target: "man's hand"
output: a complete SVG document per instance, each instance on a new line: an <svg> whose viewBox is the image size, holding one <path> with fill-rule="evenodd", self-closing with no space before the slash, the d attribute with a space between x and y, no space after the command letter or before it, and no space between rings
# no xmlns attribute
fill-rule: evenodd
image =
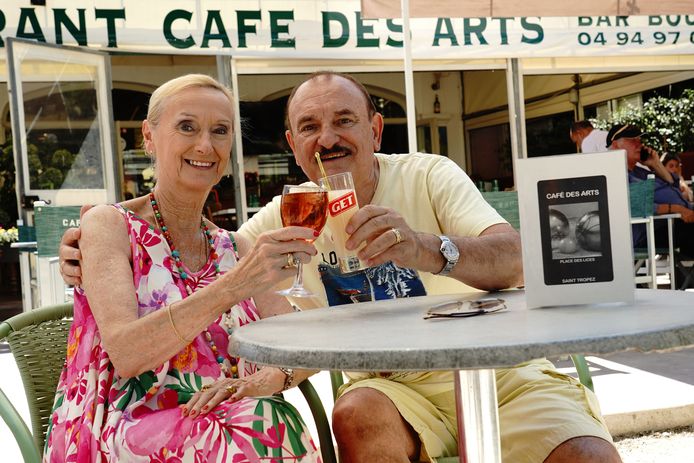
<svg viewBox="0 0 694 463"><path fill-rule="evenodd" d="M659 177L666 182L672 184L674 181L674 179L669 171L665 167L660 160L660 157L657 152L653 149L644 145L642 149L647 151L649 153L649 157L641 163L648 167Z"/></svg>
<svg viewBox="0 0 694 463"><path fill-rule="evenodd" d="M686 207L678 205L671 205L671 212L680 214L683 221L687 223L694 223L694 211Z"/></svg>
<svg viewBox="0 0 694 463"><path fill-rule="evenodd" d="M413 268L424 270L419 262L421 247L419 234L412 230L401 215L389 208L372 205L368 205L359 209L350 220L346 228L346 232L351 235L346 244L347 249L352 250L359 248L364 243L363 247L358 253L358 257L370 267L390 261L401 267Z"/></svg>
<svg viewBox="0 0 694 463"><path fill-rule="evenodd" d="M65 231L62 237L59 248L59 256L60 262L59 266L61 275L66 284L77 286L81 285L81 271L80 262L82 257L79 248L80 228L70 228ZM80 210L80 219L90 209L94 206L90 205L83 205Z"/></svg>
<svg viewBox="0 0 694 463"><path fill-rule="evenodd" d="M60 243L59 252L60 263L59 266L61 275L66 284L77 286L81 285L81 269L79 261L81 260L81 253L78 246L78 241L80 237L80 228L69 228L64 233Z"/></svg>

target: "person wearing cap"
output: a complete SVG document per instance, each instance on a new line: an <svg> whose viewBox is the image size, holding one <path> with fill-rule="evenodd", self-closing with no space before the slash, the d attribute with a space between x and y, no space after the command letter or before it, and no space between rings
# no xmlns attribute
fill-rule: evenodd
<svg viewBox="0 0 694 463"><path fill-rule="evenodd" d="M694 211L680 191L679 186L679 176L667 170L660 160L660 156L653 148L643 145L641 138L645 133L637 126L626 124L620 124L612 126L608 133L605 146L613 150L622 149L626 151L629 183L644 181L651 174L655 175L654 214L664 214L675 213L680 214L682 220L675 220L674 237L675 246L679 248L681 253L687 256L694 256L694 228ZM656 228L656 246L667 246L667 237L666 228ZM645 246L645 231L642 233L634 232L634 246Z"/></svg>
<svg viewBox="0 0 694 463"><path fill-rule="evenodd" d="M606 142L607 132L603 130L595 129L591 123L587 120L583 120L572 123L569 134L571 139L580 149L582 153L602 152L606 151Z"/></svg>

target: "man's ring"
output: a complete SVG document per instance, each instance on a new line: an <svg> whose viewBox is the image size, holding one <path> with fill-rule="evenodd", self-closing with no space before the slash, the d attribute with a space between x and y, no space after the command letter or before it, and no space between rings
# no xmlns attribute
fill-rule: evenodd
<svg viewBox="0 0 694 463"><path fill-rule="evenodd" d="M297 262L295 257L294 257L293 253L287 253L287 267L292 267L296 266Z"/></svg>
<svg viewBox="0 0 694 463"><path fill-rule="evenodd" d="M398 244L402 242L403 240L402 236L398 228L391 228L390 232L391 231L394 234L395 238L395 244Z"/></svg>
<svg viewBox="0 0 694 463"><path fill-rule="evenodd" d="M201 387L201 391L204 391L202 392L209 390L211 386L208 384L206 384Z"/></svg>
<svg viewBox="0 0 694 463"><path fill-rule="evenodd" d="M228 393L232 395L236 393L237 392L237 388L235 386L231 385L229 387L228 385L225 389Z"/></svg>

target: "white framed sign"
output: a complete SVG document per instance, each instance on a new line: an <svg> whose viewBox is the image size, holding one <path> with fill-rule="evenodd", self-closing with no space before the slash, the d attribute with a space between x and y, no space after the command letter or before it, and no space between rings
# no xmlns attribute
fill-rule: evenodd
<svg viewBox="0 0 694 463"><path fill-rule="evenodd" d="M517 160L517 174L526 295L528 307L536 307L604 302L631 302L634 298L633 258L629 209L626 151L616 150L600 153L550 156Z"/></svg>

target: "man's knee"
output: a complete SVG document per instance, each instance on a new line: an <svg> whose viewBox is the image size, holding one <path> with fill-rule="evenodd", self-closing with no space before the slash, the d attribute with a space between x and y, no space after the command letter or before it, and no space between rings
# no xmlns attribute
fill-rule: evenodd
<svg viewBox="0 0 694 463"><path fill-rule="evenodd" d="M544 463L561 463L565 462L580 463L621 463L621 459L614 445L600 438L591 436L583 436L574 438L564 442L554 449Z"/></svg>
<svg viewBox="0 0 694 463"><path fill-rule="evenodd" d="M368 388L357 388L340 397L336 402L334 406L332 415L333 429L336 435L345 433L350 430L367 429L378 425L377 421L381 421L388 418L388 408L396 409L389 398L382 393L374 389Z"/></svg>

